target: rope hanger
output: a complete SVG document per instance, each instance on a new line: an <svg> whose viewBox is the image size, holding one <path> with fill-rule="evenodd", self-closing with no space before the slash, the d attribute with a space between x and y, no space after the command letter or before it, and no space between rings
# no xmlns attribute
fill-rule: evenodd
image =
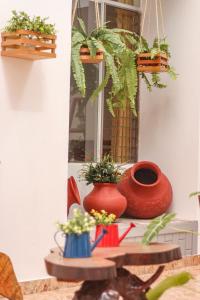
<svg viewBox="0 0 200 300"><path fill-rule="evenodd" d="M99 4L98 0L94 0L95 10L96 26L97 28L101 27L101 21L99 8ZM72 26L73 26L77 10L78 5L78 1L80 0L75 0L75 2L72 13Z"/></svg>
<svg viewBox="0 0 200 300"><path fill-rule="evenodd" d="M162 5L161 0L154 0L155 4L156 20L157 35L158 41L158 47L160 50L160 34L159 25L160 19L161 18L162 35L164 38L165 34L164 21ZM149 5L148 2L149 4L148 0L145 0L144 10L142 22L141 29L140 39L140 43L142 42L142 38L144 30L144 27L146 19L147 9ZM153 0L150 0L150 4L151 6L151 1ZM150 20L151 16L149 16L149 20ZM148 27L149 27L150 23L149 21ZM160 18L159 18L159 14L160 14Z"/></svg>

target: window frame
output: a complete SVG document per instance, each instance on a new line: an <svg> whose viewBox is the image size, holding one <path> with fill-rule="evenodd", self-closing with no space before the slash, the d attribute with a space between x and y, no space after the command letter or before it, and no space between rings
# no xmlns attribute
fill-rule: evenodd
<svg viewBox="0 0 200 300"><path fill-rule="evenodd" d="M97 115L96 134L96 138L94 148L94 161L99 161L101 160L102 152L103 131L104 113L104 91L102 91L99 95L97 101ZM140 1L140 5L138 6L128 4L115 1L116 0L98 0L100 7L100 16L101 22L102 24L106 22L106 6L109 6L123 9L136 12L140 14L142 14L141 4L141 0ZM103 62L99 64L99 83L101 83L104 77L104 64ZM89 2L94 2L94 0L89 0ZM84 164L81 162L77 164ZM74 162L69 162L70 164Z"/></svg>

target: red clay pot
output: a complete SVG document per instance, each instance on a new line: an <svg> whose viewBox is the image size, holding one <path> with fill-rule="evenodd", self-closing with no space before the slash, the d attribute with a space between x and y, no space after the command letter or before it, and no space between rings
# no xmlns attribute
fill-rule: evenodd
<svg viewBox="0 0 200 300"><path fill-rule="evenodd" d="M118 188L121 193L125 196L127 200L127 204L126 215L137 218L143 218L145 219L157 217L167 211L171 204L172 200L172 188L170 183L166 176L162 173L159 167L155 164L151 162L146 161L142 161L137 163L131 168L126 171L124 176L118 184Z"/></svg>
<svg viewBox="0 0 200 300"><path fill-rule="evenodd" d="M127 205L127 201L125 197L119 192L117 188L117 184L109 183L95 183L93 189L84 199L83 205L86 211L89 212L93 209L97 211L105 210L106 212L115 214L118 219L125 211Z"/></svg>
<svg viewBox="0 0 200 300"><path fill-rule="evenodd" d="M73 176L71 176L70 178L69 176L68 183L68 192L67 190L68 194L67 209L67 214L69 213L69 209L72 204L76 203L80 205L80 196L78 188L75 180Z"/></svg>

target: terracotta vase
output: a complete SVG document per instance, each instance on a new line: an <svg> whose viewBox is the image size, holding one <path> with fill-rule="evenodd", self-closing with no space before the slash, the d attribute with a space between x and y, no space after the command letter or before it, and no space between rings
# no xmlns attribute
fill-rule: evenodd
<svg viewBox="0 0 200 300"><path fill-rule="evenodd" d="M86 211L89 212L93 209L97 211L105 210L106 212L115 214L118 219L124 212L126 208L127 202L125 197L119 192L117 188L117 184L109 183L95 183L94 186L93 190L84 198L84 200L83 204Z"/></svg>
<svg viewBox="0 0 200 300"><path fill-rule="evenodd" d="M172 188L170 183L168 179L161 171L159 167L155 164L151 162L146 161L142 161L137 163L131 168L126 171L122 179L118 184L118 188L121 193L125 196L127 200L127 204L126 215L131 217L148 219L149 218L153 218L165 213L170 206L172 201Z"/></svg>

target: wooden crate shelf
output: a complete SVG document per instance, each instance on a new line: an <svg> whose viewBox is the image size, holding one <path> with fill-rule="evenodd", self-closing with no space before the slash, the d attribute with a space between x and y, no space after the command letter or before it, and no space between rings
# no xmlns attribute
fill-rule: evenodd
<svg viewBox="0 0 200 300"><path fill-rule="evenodd" d="M55 43L56 39L56 35L47 35L34 32L25 30L19 30L15 32L4 32L0 35L2 35L2 40L1 47L2 49L1 54L2 56L19 58L21 59L36 60L43 59L56 58L56 52L55 54L56 45Z"/></svg>
<svg viewBox="0 0 200 300"><path fill-rule="evenodd" d="M138 55L137 62L137 70L138 72L151 73L167 72L168 68L168 58L166 54L165 53L161 53L157 55L156 55L154 59L151 59L151 53L142 53Z"/></svg>

